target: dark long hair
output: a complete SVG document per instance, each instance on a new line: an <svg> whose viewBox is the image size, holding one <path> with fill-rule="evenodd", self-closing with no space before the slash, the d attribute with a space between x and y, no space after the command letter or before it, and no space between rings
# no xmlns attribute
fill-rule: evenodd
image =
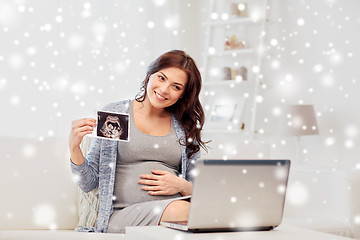
<svg viewBox="0 0 360 240"><path fill-rule="evenodd" d="M180 143L186 146L188 158L192 156L192 155L200 150L200 146L207 150L205 145L207 142L202 142L200 133L203 127L205 119L205 115L201 104L199 98L201 87L201 76L194 60L187 54L183 51L179 50L172 50L161 55L150 64L147 70L147 74L145 79L142 83L139 93L136 95L135 100L142 103L145 99L147 94L147 86L151 75L165 68L174 67L181 69L187 74L188 81L185 87L185 91L182 98L181 98L174 104L166 108L169 112L173 113L178 120L179 120L185 131L185 139L181 139Z"/></svg>

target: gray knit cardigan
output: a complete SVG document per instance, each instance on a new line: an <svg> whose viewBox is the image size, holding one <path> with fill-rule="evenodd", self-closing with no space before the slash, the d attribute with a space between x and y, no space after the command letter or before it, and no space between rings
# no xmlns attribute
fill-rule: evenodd
<svg viewBox="0 0 360 240"><path fill-rule="evenodd" d="M99 210L95 228L83 228L79 231L84 231L107 232L108 223L110 217L113 212L113 203L112 199L113 195L117 154L117 141L104 139L94 138L90 145L90 149L82 165L76 165L70 161L72 171L75 176L77 176L79 186L84 192L88 192L98 187L99 189ZM179 121L178 121L172 113L171 115L176 134L181 144L182 157L181 158L181 172L180 176L191 182L194 180L191 174L190 174L195 165L195 161L200 158L200 151L192 155L192 157L188 159L186 147L183 144L185 140L185 132ZM128 113L130 99L118 102L109 104L105 106L103 110L107 111L123 113Z"/></svg>

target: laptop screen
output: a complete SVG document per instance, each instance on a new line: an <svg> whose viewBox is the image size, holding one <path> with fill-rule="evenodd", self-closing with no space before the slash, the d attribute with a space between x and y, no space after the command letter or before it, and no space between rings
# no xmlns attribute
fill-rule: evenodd
<svg viewBox="0 0 360 240"><path fill-rule="evenodd" d="M189 216L188 227L200 229L206 228L229 229L240 229L244 228L249 229L270 226L276 226L281 223L283 211L290 164L290 160L240 160L202 160L198 161L193 173L195 178L194 183Z"/></svg>

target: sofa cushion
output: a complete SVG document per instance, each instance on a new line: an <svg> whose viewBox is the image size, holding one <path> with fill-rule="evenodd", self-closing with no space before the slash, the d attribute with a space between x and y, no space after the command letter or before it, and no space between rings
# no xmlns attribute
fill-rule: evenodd
<svg viewBox="0 0 360 240"><path fill-rule="evenodd" d="M358 168L354 170L349 172L348 176L350 184L349 189L351 193L351 204L350 206L352 210L351 213L350 220L350 224L355 238L360 238L360 186L359 188L360 180L360 169L358 166Z"/></svg>
<svg viewBox="0 0 360 240"><path fill-rule="evenodd" d="M67 137L38 139L7 137L0 137L0 159L1 163L0 174L0 188L3 194L1 194L0 219L0 229L74 229L77 223L76 184L73 180L69 163L69 155Z"/></svg>
<svg viewBox="0 0 360 240"><path fill-rule="evenodd" d="M309 218L310 219L300 218L284 218L283 221L284 224L295 226L299 227L313 230L337 235L347 237L354 237L352 230L349 226L349 225L342 221L332 220L322 219L318 219L314 220Z"/></svg>
<svg viewBox="0 0 360 240"><path fill-rule="evenodd" d="M77 198L78 204L78 218L79 218L76 230L81 231L88 229L94 228L96 224L96 221L98 214L99 199L98 188L95 189L87 193L82 191L79 186L77 187L78 199ZM89 150L92 138L87 134L83 139L80 146L82 151L83 155L86 156Z"/></svg>
<svg viewBox="0 0 360 240"><path fill-rule="evenodd" d="M312 169L298 168L296 166L292 166L289 177L288 188L286 197L285 210L284 214L288 217L299 217L315 219L319 218L324 219L328 219L344 221L348 218L351 213L350 202L351 204L351 192L349 191L348 172L339 170L334 171L329 169L316 170Z"/></svg>
<svg viewBox="0 0 360 240"><path fill-rule="evenodd" d="M345 236L354 236L349 220L349 216L351 216L351 196L350 185L348 176L350 172L343 170L322 169L316 170L312 168L301 168L293 166L290 172L284 212L284 221L290 224L330 233L336 233Z"/></svg>
<svg viewBox="0 0 360 240"><path fill-rule="evenodd" d="M78 186L78 219L79 217L78 223L76 229L78 231L84 231L81 229L90 229L95 227L98 214L99 199L98 196L98 188L95 189L87 193L83 192Z"/></svg>
<svg viewBox="0 0 360 240"><path fill-rule="evenodd" d="M103 240L121 240L125 239L125 234L96 233L87 233L77 232L70 230L0 230L0 239L13 240L76 240L80 239L83 240L96 240L100 239Z"/></svg>

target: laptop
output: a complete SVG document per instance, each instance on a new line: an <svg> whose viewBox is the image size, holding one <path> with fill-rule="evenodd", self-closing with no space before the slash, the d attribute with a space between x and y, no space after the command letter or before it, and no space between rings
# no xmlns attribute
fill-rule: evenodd
<svg viewBox="0 0 360 240"><path fill-rule="evenodd" d="M194 182L188 221L184 222L170 222L162 221L161 225L167 227L193 232L243 231L270 230L278 226L282 220L286 191L290 166L290 160L198 160L194 172Z"/></svg>

